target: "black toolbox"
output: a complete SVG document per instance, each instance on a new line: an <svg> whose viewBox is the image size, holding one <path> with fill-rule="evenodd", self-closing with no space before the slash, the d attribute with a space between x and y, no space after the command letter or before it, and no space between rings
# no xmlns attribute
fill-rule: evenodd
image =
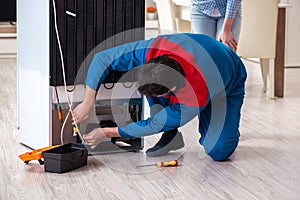
<svg viewBox="0 0 300 200"><path fill-rule="evenodd" d="M73 143L69 143L64 145L42 152L42 156L44 157L44 168L45 172L63 173L83 166L87 164L88 151L86 149L83 144Z"/></svg>

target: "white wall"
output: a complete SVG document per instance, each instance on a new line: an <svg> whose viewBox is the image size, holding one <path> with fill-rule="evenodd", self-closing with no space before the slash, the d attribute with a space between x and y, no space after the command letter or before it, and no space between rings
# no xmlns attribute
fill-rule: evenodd
<svg viewBox="0 0 300 200"><path fill-rule="evenodd" d="M288 67L300 66L300 36L299 38L300 32L300 1L298 0L289 0L288 3L292 5L292 7L288 7L286 11L287 11L286 22L286 60L285 65Z"/></svg>
<svg viewBox="0 0 300 200"><path fill-rule="evenodd" d="M0 58L12 57L16 57L17 47L16 34L0 34Z"/></svg>
<svg viewBox="0 0 300 200"><path fill-rule="evenodd" d="M154 6L155 8L155 2L154 4L153 0L146 0L146 7L150 6Z"/></svg>
<svg viewBox="0 0 300 200"><path fill-rule="evenodd" d="M16 38L17 34L15 33L7 33L1 32L0 35L0 58L15 57L16 57L17 47L17 42ZM9 23L5 22L0 22L0 27L2 28L6 28L11 26Z"/></svg>

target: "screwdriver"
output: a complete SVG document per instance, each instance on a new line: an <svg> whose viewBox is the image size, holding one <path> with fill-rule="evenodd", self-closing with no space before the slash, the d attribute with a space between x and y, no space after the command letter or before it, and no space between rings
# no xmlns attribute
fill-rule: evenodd
<svg viewBox="0 0 300 200"><path fill-rule="evenodd" d="M172 161L167 161L159 162L151 164L139 165L135 167L144 167L151 166L155 166L159 168L164 167L171 167L178 166L179 162L178 164L178 160L170 160Z"/></svg>

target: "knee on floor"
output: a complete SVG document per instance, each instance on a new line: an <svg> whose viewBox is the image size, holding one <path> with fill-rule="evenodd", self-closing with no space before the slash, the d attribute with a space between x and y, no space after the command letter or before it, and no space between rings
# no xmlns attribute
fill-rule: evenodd
<svg viewBox="0 0 300 200"><path fill-rule="evenodd" d="M228 159L232 154L235 150L238 144L238 140L233 140L231 141L218 141L214 146L210 152L208 152L208 155L215 161L224 161Z"/></svg>

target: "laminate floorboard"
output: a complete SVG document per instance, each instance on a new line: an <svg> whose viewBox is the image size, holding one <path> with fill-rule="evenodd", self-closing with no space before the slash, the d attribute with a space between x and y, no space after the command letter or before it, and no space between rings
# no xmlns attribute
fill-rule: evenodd
<svg viewBox="0 0 300 200"><path fill-rule="evenodd" d="M261 200L278 199L286 199L293 200L300 199L300 99L300 69L285 69L285 98L268 99L262 91L262 82L259 65L248 60L244 61L248 71L245 102L243 107L240 131L241 135L238 148L228 161L222 162L214 162L205 154L204 150L198 143L199 138L197 118L180 129L183 133L184 139L186 144L184 149L161 158L147 158L143 151L136 153L124 153L89 156L87 166L63 174L45 173L43 167L35 160L26 165L18 157L18 155L30 150L18 142L17 125L17 72L15 59L0 59L0 96L0 128L1 132L0 143L0 199L7 200L14 199L100 199L152 199L227 199L257 199ZM152 163L162 160L170 160L179 158L181 166L174 168L135 167L138 165ZM153 145L160 135L145 138L145 149Z"/></svg>

